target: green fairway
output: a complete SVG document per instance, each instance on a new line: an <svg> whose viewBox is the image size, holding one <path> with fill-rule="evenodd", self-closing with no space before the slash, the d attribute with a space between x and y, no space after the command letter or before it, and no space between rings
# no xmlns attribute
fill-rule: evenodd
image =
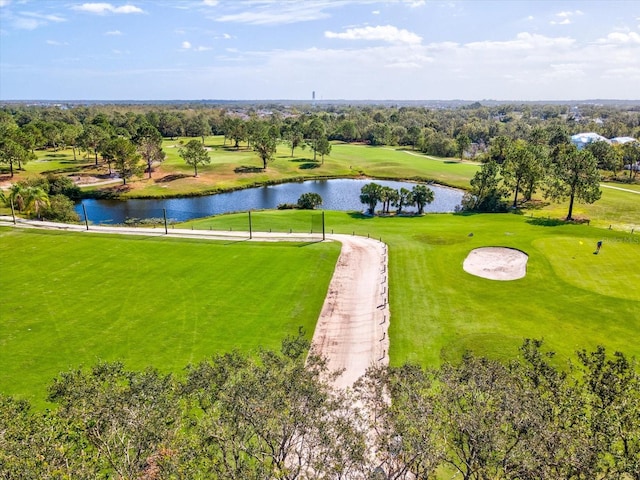
<svg viewBox="0 0 640 480"><path fill-rule="evenodd" d="M593 349L598 344L633 355L640 355L637 334L640 330L640 295L636 287L640 282L640 236L575 224L562 224L544 219L511 214L450 215L440 214L414 218L407 217L369 218L357 214L326 212L328 231L380 238L389 245L391 323L390 330L392 364L412 361L427 365L435 365L446 359L456 359L467 349L492 357L509 358L517 353L517 348L525 337L544 338L548 348L559 352L559 362L579 348ZM500 282L475 277L463 271L462 262L470 250L483 246L505 246L520 249L529 255L526 277L518 281ZM308 212L259 212L274 232L309 225ZM195 228L236 229L247 223L246 214L220 216L191 223ZM597 240L605 241L601 253L593 256Z"/></svg>
<svg viewBox="0 0 640 480"><path fill-rule="evenodd" d="M337 243L293 244L289 243L249 244L245 242L221 243L201 240L93 235L0 228L0 251L2 302L0 313L0 391L40 402L46 397L46 387L60 371L82 365L92 365L99 360L123 360L130 369L153 365L164 371L179 371L190 362L196 362L214 353L232 350L255 351L259 346L278 348L282 339L303 326L310 338L323 302L339 250Z"/></svg>

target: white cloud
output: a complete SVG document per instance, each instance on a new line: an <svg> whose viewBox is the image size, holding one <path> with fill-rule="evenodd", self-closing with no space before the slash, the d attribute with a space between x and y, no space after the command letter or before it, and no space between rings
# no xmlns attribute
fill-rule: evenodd
<svg viewBox="0 0 640 480"><path fill-rule="evenodd" d="M69 45L68 42L62 42L54 40L46 40L46 44L54 46L64 46Z"/></svg>
<svg viewBox="0 0 640 480"><path fill-rule="evenodd" d="M425 0L405 0L405 3L408 3L410 8L415 8L423 6L426 4Z"/></svg>
<svg viewBox="0 0 640 480"><path fill-rule="evenodd" d="M608 34L606 38L598 39L596 43L600 44L609 45L613 44L615 45L619 45L623 44L627 45L640 44L640 34L633 32L615 32Z"/></svg>
<svg viewBox="0 0 640 480"><path fill-rule="evenodd" d="M120 14L145 13L142 9L133 5L125 5L117 7L109 3L103 3L85 3L81 5L76 5L72 7L72 9L84 12L103 15L109 13Z"/></svg>
<svg viewBox="0 0 640 480"><path fill-rule="evenodd" d="M585 14L583 12L579 10L574 10L576 11L563 11L556 14L556 16L563 18L566 18L574 16L580 16Z"/></svg>
<svg viewBox="0 0 640 480"><path fill-rule="evenodd" d="M20 12L20 15L27 17L34 18L41 20L45 22L54 22L58 23L67 21L66 19L60 16L56 15L50 15L40 14L36 12Z"/></svg>
<svg viewBox="0 0 640 480"><path fill-rule="evenodd" d="M325 38L331 38L349 40L367 40L372 41L379 40L394 44L419 44L421 41L421 37L414 33L404 29L399 29L395 26L387 25L385 26L370 26L358 28L352 28L348 29L344 32L339 33L328 31L325 32Z"/></svg>
<svg viewBox="0 0 640 480"><path fill-rule="evenodd" d="M0 7L8 6L10 4L10 0L0 0Z"/></svg>
<svg viewBox="0 0 640 480"><path fill-rule="evenodd" d="M572 23L571 18L572 17L585 15L581 10L576 10L572 11L562 11L554 15L557 19L549 21L551 25L567 25Z"/></svg>
<svg viewBox="0 0 640 480"><path fill-rule="evenodd" d="M218 5L218 0L203 0L203 5L211 7Z"/></svg>
<svg viewBox="0 0 640 480"><path fill-rule="evenodd" d="M199 46L194 49L194 50L200 52L204 51L208 51L211 50L211 47L201 46Z"/></svg>
<svg viewBox="0 0 640 480"><path fill-rule="evenodd" d="M230 34L226 33L224 33L223 36L224 39L230 39L233 37Z"/></svg>
<svg viewBox="0 0 640 480"><path fill-rule="evenodd" d="M112 30L114 31L109 31L105 32L105 35L110 36L120 36L124 34L121 31L117 30Z"/></svg>
<svg viewBox="0 0 640 480"><path fill-rule="evenodd" d="M373 15L379 15L380 13L380 11L379 10L375 10L371 12Z"/></svg>
<svg viewBox="0 0 640 480"><path fill-rule="evenodd" d="M183 41L181 45L182 48L185 49L190 49L192 46L190 42L188 41Z"/></svg>

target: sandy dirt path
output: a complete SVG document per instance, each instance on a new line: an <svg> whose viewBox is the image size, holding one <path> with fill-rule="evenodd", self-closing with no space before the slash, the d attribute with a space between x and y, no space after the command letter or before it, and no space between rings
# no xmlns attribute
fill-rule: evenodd
<svg viewBox="0 0 640 480"><path fill-rule="evenodd" d="M390 317L388 301L387 248L385 244L376 240L362 237L336 234L326 236L327 240L340 242L342 247L317 325L312 340L312 348L319 354L328 359L328 365L331 371L344 371L336 380L335 385L341 388L349 387L373 364L387 365L389 345L388 328ZM320 241L319 235L254 232L250 240L248 232L240 232L179 229L168 229L168 236L220 240L244 241ZM90 225L88 231L85 225L78 225L24 220L20 219L15 227L55 229L91 233L122 234L152 236L166 236L163 228L139 228ZM0 217L0 224L13 226L12 217Z"/></svg>
<svg viewBox="0 0 640 480"><path fill-rule="evenodd" d="M342 247L323 307L313 336L312 345L315 351L328 359L328 367L333 371L337 370L344 371L336 380L335 385L341 388L350 387L373 364L388 364L388 355L389 341L387 331L389 323L389 316L387 276L387 254L386 245L376 240L346 235L333 235L329 237L342 243Z"/></svg>

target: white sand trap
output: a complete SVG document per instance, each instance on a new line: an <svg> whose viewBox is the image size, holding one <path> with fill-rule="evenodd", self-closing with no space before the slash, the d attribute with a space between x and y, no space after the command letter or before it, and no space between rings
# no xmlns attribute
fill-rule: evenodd
<svg viewBox="0 0 640 480"><path fill-rule="evenodd" d="M503 247L483 247L471 251L463 262L463 269L470 274L489 279L505 281L523 278L526 274L526 268L528 257L524 252L515 249Z"/></svg>

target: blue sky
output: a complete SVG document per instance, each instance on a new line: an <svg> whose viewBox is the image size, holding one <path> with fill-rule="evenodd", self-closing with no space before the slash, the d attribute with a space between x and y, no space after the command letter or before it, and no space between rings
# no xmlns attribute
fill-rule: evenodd
<svg viewBox="0 0 640 480"><path fill-rule="evenodd" d="M463 99L529 100L640 99L640 1L554 1L304 0L132 0L128 1L0 0L0 100L24 99L113 100L222 99L310 99L313 90L317 99L376 100Z"/></svg>

